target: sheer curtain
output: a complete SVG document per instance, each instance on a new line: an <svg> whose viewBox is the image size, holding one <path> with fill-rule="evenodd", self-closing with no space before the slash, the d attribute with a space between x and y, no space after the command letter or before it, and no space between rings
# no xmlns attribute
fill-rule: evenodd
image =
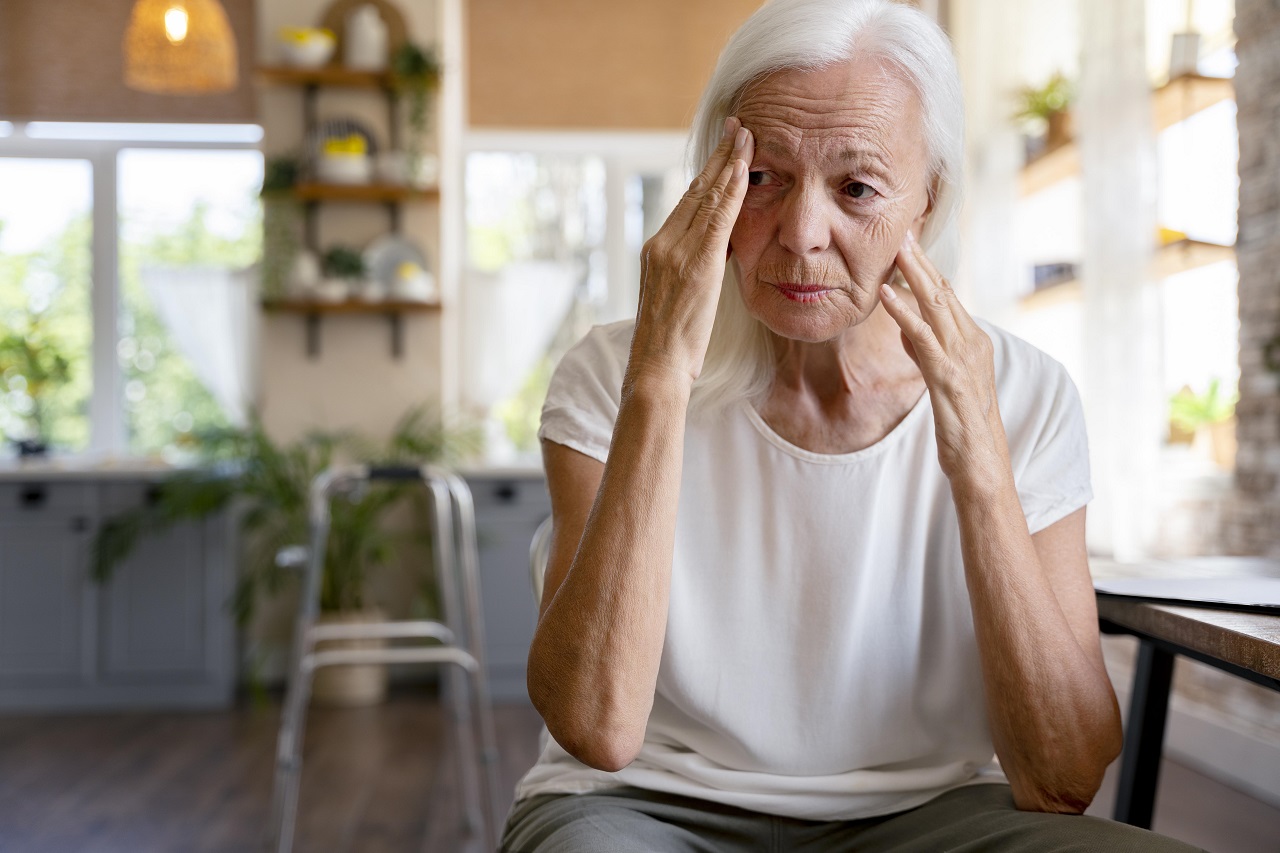
<svg viewBox="0 0 1280 853"><path fill-rule="evenodd" d="M1146 66L1145 7L1143 0L1080 0L1081 70L1077 115L1085 218L1082 271L1085 325L1086 381L1082 390L1088 419L1095 497L1089 516L1091 549L1122 561L1139 560L1151 552L1157 521L1154 483L1165 422L1161 383L1161 309L1158 290L1150 278L1149 265L1156 236L1156 153Z"/></svg>
<svg viewBox="0 0 1280 853"><path fill-rule="evenodd" d="M257 267L241 270L212 267L170 267L148 266L141 269L142 282L173 342L187 359L196 375L222 407L229 421L237 426L246 423L254 395L253 381L259 311L257 305Z"/></svg>
<svg viewBox="0 0 1280 853"><path fill-rule="evenodd" d="M1013 111L1012 94L1020 84L1018 53L1007 48L1021 43L1027 29L1024 8L1019 0L978 0L952 4L950 11L951 34L957 46L957 59L964 89L966 120L966 200L961 222L964 241L956 286L971 313L1004 327L1009 325L1018 291L1020 269L1009 239L1014 229L1017 178L1023 155L1021 138L1009 117Z"/></svg>

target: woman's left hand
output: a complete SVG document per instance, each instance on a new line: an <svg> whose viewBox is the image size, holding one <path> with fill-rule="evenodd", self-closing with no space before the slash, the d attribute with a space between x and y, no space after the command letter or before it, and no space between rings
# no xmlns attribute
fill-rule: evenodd
<svg viewBox="0 0 1280 853"><path fill-rule="evenodd" d="M887 312L899 325L905 350L921 369L932 402L940 464L945 475L954 483L956 476L981 476L997 463L1008 464L1007 447L996 394L992 340L960 303L949 282L938 273L909 229L895 261L918 304L919 314L886 283L880 286L881 300Z"/></svg>

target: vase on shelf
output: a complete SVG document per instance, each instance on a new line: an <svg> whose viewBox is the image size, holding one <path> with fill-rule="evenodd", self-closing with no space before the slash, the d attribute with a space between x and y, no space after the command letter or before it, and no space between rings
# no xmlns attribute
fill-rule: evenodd
<svg viewBox="0 0 1280 853"><path fill-rule="evenodd" d="M365 4L352 11L347 18L344 37L344 61L347 67L356 70L378 72L386 70L388 62L388 33L386 24L382 20L376 7L371 4Z"/></svg>

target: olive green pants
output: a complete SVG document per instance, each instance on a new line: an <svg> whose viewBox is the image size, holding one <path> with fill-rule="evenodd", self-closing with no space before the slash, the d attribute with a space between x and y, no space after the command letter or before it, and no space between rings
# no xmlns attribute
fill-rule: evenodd
<svg viewBox="0 0 1280 853"><path fill-rule="evenodd" d="M1098 853L1118 852L1193 853L1197 848L1145 830L1095 817L1017 811L1008 785L991 783L954 789L919 807L902 812L860 820L825 822L778 817L695 799L626 787L579 795L541 795L515 803L509 815L500 850L504 853L784 853L855 851L859 853L1045 853L1067 851Z"/></svg>

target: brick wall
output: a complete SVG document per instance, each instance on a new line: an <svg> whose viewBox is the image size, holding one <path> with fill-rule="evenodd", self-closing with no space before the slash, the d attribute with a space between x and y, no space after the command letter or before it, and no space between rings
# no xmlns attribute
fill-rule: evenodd
<svg viewBox="0 0 1280 853"><path fill-rule="evenodd" d="M1224 514L1224 549L1230 554L1280 556L1280 378L1264 364L1264 347L1280 333L1280 3L1275 0L1236 0L1237 68L1235 79L1240 153L1239 166L1240 181L1237 254L1239 274L1241 398L1237 407L1238 450L1234 494Z"/></svg>

